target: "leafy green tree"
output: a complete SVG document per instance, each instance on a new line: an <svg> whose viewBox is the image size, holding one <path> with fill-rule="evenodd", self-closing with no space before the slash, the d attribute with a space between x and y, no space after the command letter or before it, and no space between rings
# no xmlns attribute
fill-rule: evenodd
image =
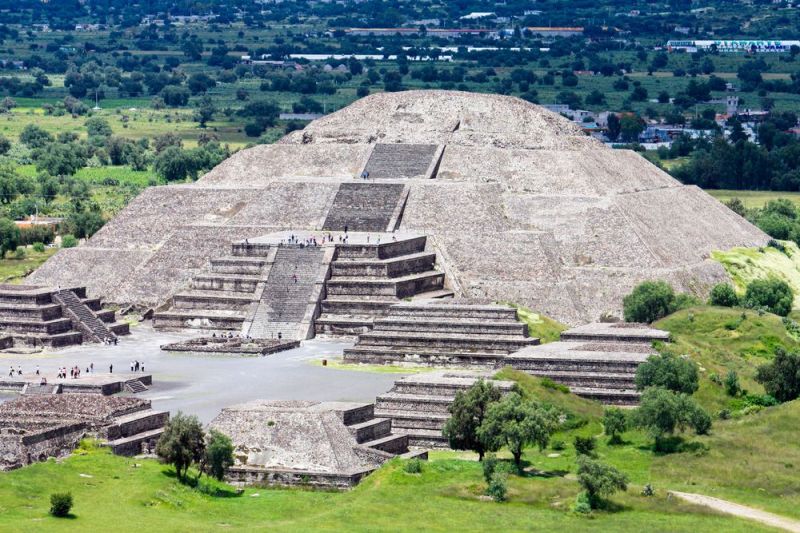
<svg viewBox="0 0 800 533"><path fill-rule="evenodd" d="M204 434L202 427L197 417L185 415L180 411L168 421L156 446L156 454L165 462L174 466L179 479L185 480L189 468L192 464L200 462L203 458L205 453Z"/></svg>
<svg viewBox="0 0 800 533"><path fill-rule="evenodd" d="M105 223L105 222L99 210L73 211L66 220L66 225L70 232L78 238L86 238L90 237L100 229Z"/></svg>
<svg viewBox="0 0 800 533"><path fill-rule="evenodd" d="M234 463L234 447L229 437L217 430L211 429L206 436L205 443L205 454L203 460L204 469L208 471L209 475L221 481L224 477L228 470Z"/></svg>
<svg viewBox="0 0 800 533"><path fill-rule="evenodd" d="M107 120L101 117L91 117L84 123L89 137L101 137L105 138L112 135L112 130Z"/></svg>
<svg viewBox="0 0 800 533"><path fill-rule="evenodd" d="M75 236L70 234L62 235L61 246L63 248L72 248L78 246L78 241Z"/></svg>
<svg viewBox="0 0 800 533"><path fill-rule="evenodd" d="M216 112L216 108L211 97L205 94L198 102L198 106L195 112L195 119L201 128L205 128L207 123L213 119Z"/></svg>
<svg viewBox="0 0 800 533"><path fill-rule="evenodd" d="M711 289L709 300L709 305L728 307L736 307L739 303L739 298L732 286L728 283L718 283Z"/></svg>
<svg viewBox="0 0 800 533"><path fill-rule="evenodd" d="M627 429L627 418L624 412L619 407L610 407L605 409L602 421L604 429L604 433L609 436L609 442L612 444L618 444L622 442L621 436Z"/></svg>
<svg viewBox="0 0 800 533"><path fill-rule="evenodd" d="M655 439L655 447L657 451L668 451L663 438L668 435L672 435L676 430L682 431L687 427L691 427L699 434L707 433L711 426L711 421L708 415L691 397L658 387L652 387L645 390L640 399L640 406L631 414L631 420L634 426L644 429Z"/></svg>
<svg viewBox="0 0 800 533"><path fill-rule="evenodd" d="M511 392L497 402L493 403L488 407L484 421L478 429L477 434L487 450L494 450L504 445L508 447L514 459L515 466L520 470L522 453L527 446L535 444L542 450L547 446L550 436L557 427L557 415L553 410L545 408L533 400L526 399L516 392Z"/></svg>
<svg viewBox="0 0 800 533"><path fill-rule="evenodd" d="M724 382L725 392L730 396L734 397L738 396L741 392L741 387L739 381L738 375L735 370L731 370L727 372Z"/></svg>
<svg viewBox="0 0 800 533"><path fill-rule="evenodd" d="M24 127L19 136L20 142L33 149L43 147L54 140L52 135L42 128L34 124L29 124Z"/></svg>
<svg viewBox="0 0 800 533"><path fill-rule="evenodd" d="M448 440L450 447L457 450L468 450L475 451L479 456L479 460L483 460L485 452L493 450L484 446L484 442L478 437L478 431L485 418L487 409L492 403L500 400L502 392L490 382L480 379L466 391L459 391L449 409L451 415L443 427L443 434Z"/></svg>
<svg viewBox="0 0 800 533"><path fill-rule="evenodd" d="M53 176L70 176L86 165L87 159L85 150L77 143L52 143L43 148L36 150L34 154L37 169L48 173Z"/></svg>
<svg viewBox="0 0 800 533"><path fill-rule="evenodd" d="M650 323L666 316L675 310L675 294L671 286L663 281L645 281L634 288L631 294L624 297L623 301L624 319L628 322L639 322Z"/></svg>
<svg viewBox="0 0 800 533"><path fill-rule="evenodd" d="M154 164L154 168L155 172L167 181L179 181L184 180L188 177L194 177L197 171L197 167L195 159L189 151L185 151L175 146L170 146L163 150L156 158Z"/></svg>
<svg viewBox="0 0 800 533"><path fill-rule="evenodd" d="M638 366L635 379L637 390L643 390L649 387L661 387L676 392L691 394L699 388L697 367L695 363L688 358L680 357L668 352L650 355L645 362Z"/></svg>
<svg viewBox="0 0 800 533"><path fill-rule="evenodd" d="M757 371L755 380L764 386L766 392L779 401L783 402L792 401L800 396L800 356L795 353L789 353L783 347L778 347L775 352L775 356L772 362L760 366Z"/></svg>
<svg viewBox="0 0 800 533"><path fill-rule="evenodd" d="M20 230L14 222L7 218L0 218L0 258L3 258L8 251L14 250L20 245L21 234Z"/></svg>
<svg viewBox="0 0 800 533"><path fill-rule="evenodd" d="M618 491L626 491L627 487L628 479L626 475L613 467L592 459L587 456L579 456L577 459L578 469L577 474L579 482L586 492L591 508L595 509L599 506L603 499L608 497Z"/></svg>
<svg viewBox="0 0 800 533"><path fill-rule="evenodd" d="M784 281L774 278L760 280L754 280L747 287L744 299L747 306L755 308L764 308L771 312L781 316L787 316L792 309L793 299L793 292L790 286Z"/></svg>
<svg viewBox="0 0 800 533"><path fill-rule="evenodd" d="M621 125L619 117L613 113L609 113L607 120L607 132L608 136L611 141L615 141L619 138L621 131Z"/></svg>
<svg viewBox="0 0 800 533"><path fill-rule="evenodd" d="M625 113L620 120L620 134L623 140L627 142L636 142L640 133L644 130L645 125L643 120L637 115L630 113Z"/></svg>
<svg viewBox="0 0 800 533"><path fill-rule="evenodd" d="M10 150L12 146L11 141L4 136L0 134L0 155L4 155L8 153Z"/></svg>
<svg viewBox="0 0 800 533"><path fill-rule="evenodd" d="M574 437L573 444L577 455L595 456L596 440L594 436L583 437L579 435Z"/></svg>

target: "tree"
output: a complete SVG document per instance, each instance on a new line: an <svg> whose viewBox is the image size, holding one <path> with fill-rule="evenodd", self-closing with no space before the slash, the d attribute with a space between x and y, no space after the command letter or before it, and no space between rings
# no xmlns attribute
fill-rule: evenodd
<svg viewBox="0 0 800 533"><path fill-rule="evenodd" d="M637 389L643 390L649 387L661 387L678 393L692 394L699 388L697 366L689 358L678 357L668 352L651 355L637 369L635 380Z"/></svg>
<svg viewBox="0 0 800 533"><path fill-rule="evenodd" d="M602 422L604 429L604 433L609 436L609 442L612 444L617 444L621 443L621 436L627 429L627 418L624 412L619 407L610 407L605 409Z"/></svg>
<svg viewBox="0 0 800 533"><path fill-rule="evenodd" d="M14 222L7 218L0 218L0 259L3 258L8 251L14 250L19 246L21 238L20 230Z"/></svg>
<svg viewBox="0 0 800 533"><path fill-rule="evenodd" d="M165 462L174 466L179 479L185 480L188 469L192 464L200 462L204 456L205 450L203 429L197 417L185 415L180 411L168 421L156 446L156 454Z"/></svg>
<svg viewBox="0 0 800 533"><path fill-rule="evenodd" d="M609 113L607 120L607 128L608 136L611 141L615 141L619 136L621 132L620 121L618 116L613 113Z"/></svg>
<svg viewBox="0 0 800 533"><path fill-rule="evenodd" d="M35 124L28 124L21 132L19 138L20 142L21 142L30 148L40 148L53 141L53 137L51 134Z"/></svg>
<svg viewBox="0 0 800 533"><path fill-rule="evenodd" d="M203 464L207 472L213 477L221 481L224 477L228 470L234 463L234 447L230 438L217 430L211 429L206 436L206 441L205 454L203 460Z"/></svg>
<svg viewBox="0 0 800 533"><path fill-rule="evenodd" d="M516 467L521 470L521 454L528 445L535 444L542 450L547 446L550 436L557 426L557 417L554 411L543 407L535 401L526 399L516 392L511 392L499 401L491 404L487 410L485 418L477 432L478 438L483 441L485 449L497 449L503 445L507 446L512 454Z"/></svg>
<svg viewBox="0 0 800 533"><path fill-rule="evenodd" d="M620 120L620 133L624 141L629 142L636 142L640 133L644 130L644 121L638 116L631 113L625 113Z"/></svg>
<svg viewBox="0 0 800 533"><path fill-rule="evenodd" d="M762 365L757 369L755 380L763 385L767 393L782 402L792 401L800 396L800 356L795 353L789 353L783 347L778 347L775 352L775 359L770 363Z"/></svg>
<svg viewBox="0 0 800 533"><path fill-rule="evenodd" d="M623 491L627 490L628 479L626 475L615 468L582 455L577 458L578 470L577 474L579 482L586 492L589 499L590 506L594 509L598 507L604 497L608 497L618 491Z"/></svg>
<svg viewBox="0 0 800 533"><path fill-rule="evenodd" d="M744 300L747 307L760 308L764 308L773 313L782 316L787 316L792 309L793 299L793 292L790 286L784 281L774 278L762 280L754 280L747 287Z"/></svg>
<svg viewBox="0 0 800 533"><path fill-rule="evenodd" d="M450 447L457 450L469 450L477 452L482 462L485 453L493 450L485 447L483 442L478 436L478 430L483 422L489 405L500 400L501 396L501 391L490 382L480 379L465 391L459 391L449 409L451 415L443 427L443 434L448 440Z"/></svg>
<svg viewBox="0 0 800 533"><path fill-rule="evenodd" d="M11 141L4 136L0 134L0 155L4 155L8 153L11 148Z"/></svg>
<svg viewBox="0 0 800 533"><path fill-rule="evenodd" d="M212 120L216 111L212 98L205 94L198 103L198 107L195 113L195 119L201 128L205 128L207 123Z"/></svg>
<svg viewBox="0 0 800 533"><path fill-rule="evenodd" d="M109 124L104 118L98 117L91 117L84 123L89 137L107 137L111 136L112 132L111 126Z"/></svg>
<svg viewBox="0 0 800 533"><path fill-rule="evenodd" d="M628 322L639 322L650 323L666 316L674 311L676 298L672 287L664 281L647 281L636 286L632 292L623 299L624 320Z"/></svg>
<svg viewBox="0 0 800 533"><path fill-rule="evenodd" d="M655 450L660 451L668 451L664 440L664 436L673 434L677 429L682 431L687 427L691 427L699 434L707 433L711 426L711 421L708 415L691 397L658 387L652 387L645 390L640 399L640 406L631 414L631 420L634 426L647 430L655 440Z"/></svg>
<svg viewBox="0 0 800 533"><path fill-rule="evenodd" d="M44 171L53 176L70 176L86 165L87 160L85 150L77 143L51 143L45 148L37 150L33 155L35 160L37 169Z"/></svg>
<svg viewBox="0 0 800 533"><path fill-rule="evenodd" d="M712 288L709 299L709 305L728 307L736 307L739 303L739 299L733 287L728 283L719 283Z"/></svg>
<svg viewBox="0 0 800 533"><path fill-rule="evenodd" d="M193 158L189 152L175 146L169 146L160 153L156 158L154 164L154 171L167 181L181 181L191 176L195 176L197 170L195 162Z"/></svg>

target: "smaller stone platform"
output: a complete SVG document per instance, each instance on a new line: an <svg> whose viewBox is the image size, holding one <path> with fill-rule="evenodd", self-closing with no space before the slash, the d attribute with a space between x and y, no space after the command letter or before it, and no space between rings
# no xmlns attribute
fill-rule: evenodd
<svg viewBox="0 0 800 533"><path fill-rule="evenodd" d="M374 417L374 405L345 402L274 401L257 400L225 409L211 422L210 427L228 435L234 444L235 465L228 470L227 481L237 484L299 485L328 488L345 489L353 486L387 460L397 456L427 458L427 452L408 452L408 437L392 433L391 420Z"/></svg>
<svg viewBox="0 0 800 533"><path fill-rule="evenodd" d="M638 405L640 395L635 386L635 377L638 366L657 351L652 347L652 342L669 342L669 332L655 329L643 324L625 323L598 323L576 327L561 333L561 341L527 348L509 355L506 359L506 364L530 374L551 379L568 386L573 393L583 397L614 405Z"/></svg>
<svg viewBox="0 0 800 533"><path fill-rule="evenodd" d="M376 416L391 419L393 431L407 436L409 447L448 448L448 441L442 434L442 428L450 416L449 410L458 392L467 390L480 379L491 380L491 372L445 371L438 371L405 377L396 381L392 389L376 398L375 411ZM490 382L504 393L511 391L515 384L511 381L493 380Z"/></svg>
<svg viewBox="0 0 800 533"><path fill-rule="evenodd" d="M96 394L27 395L0 404L0 470L10 470L52 457L60 457L70 454L84 437L100 438L115 454L130 455L152 451L169 417L167 412L152 410L150 401L131 397L108 397Z"/></svg>
<svg viewBox="0 0 800 533"><path fill-rule="evenodd" d="M236 355L266 355L298 347L301 341L293 340L288 341L269 339L249 339L238 337L229 338L220 336L221 337L202 337L180 342L162 345L160 349L165 351Z"/></svg>
<svg viewBox="0 0 800 533"><path fill-rule="evenodd" d="M55 374L46 374L36 375L32 373L25 373L21 376L0 376L0 391L11 392L17 392L27 395L60 394L96 394L104 396L108 396L123 392L129 392L133 393L145 391L152 383L152 375L141 373L94 373L82 374L77 378L58 379ZM47 385L41 386L42 377L46 378Z"/></svg>

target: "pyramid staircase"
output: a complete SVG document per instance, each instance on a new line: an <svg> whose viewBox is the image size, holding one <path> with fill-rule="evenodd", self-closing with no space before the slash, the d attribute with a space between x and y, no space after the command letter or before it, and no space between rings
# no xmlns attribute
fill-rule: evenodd
<svg viewBox="0 0 800 533"><path fill-rule="evenodd" d="M337 412L343 423L354 437L359 445L383 452L407 458L412 457L418 457L427 458L427 452L410 452L407 434L393 432L391 419L382 417L375 417L375 404L363 404L354 406Z"/></svg>
<svg viewBox="0 0 800 533"><path fill-rule="evenodd" d="M437 145L423 144L387 144L379 143L374 146L364 170L369 173L369 179L391 179L428 178L435 163L434 159L438 149Z"/></svg>
<svg viewBox="0 0 800 533"><path fill-rule="evenodd" d="M151 453L155 449L155 445L164 430L164 426L169 418L169 413L164 411L158 411L151 408L148 401L140 409L117 416L103 431L102 437L106 439L105 445L111 448L114 454L130 456L141 454L147 450Z"/></svg>

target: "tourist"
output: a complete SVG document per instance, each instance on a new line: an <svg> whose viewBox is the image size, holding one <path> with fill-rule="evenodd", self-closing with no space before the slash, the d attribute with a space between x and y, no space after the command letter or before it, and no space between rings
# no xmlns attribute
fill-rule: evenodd
<svg viewBox="0 0 800 533"><path fill-rule="evenodd" d="M135 371L139 371L140 364L137 359L137 361L135 361Z"/></svg>
<svg viewBox="0 0 800 533"><path fill-rule="evenodd" d="M21 376L22 376L23 372L22 371L21 365L19 366L18 367L18 375Z"/></svg>
<svg viewBox="0 0 800 533"><path fill-rule="evenodd" d="M109 373L113 373L113 364L110 364L109 367Z"/></svg>
<svg viewBox="0 0 800 533"><path fill-rule="evenodd" d="M142 373L143 371L143 374L145 370L144 363L143 361L140 368Z"/></svg>
<svg viewBox="0 0 800 533"><path fill-rule="evenodd" d="M40 379L40 384L41 386L45 386L47 385L47 381L46 377L42 376L41 381Z"/></svg>
<svg viewBox="0 0 800 533"><path fill-rule="evenodd" d="M113 339L113 344L116 345L118 344L118 339L119 338L115 337Z"/></svg>
<svg viewBox="0 0 800 533"><path fill-rule="evenodd" d="M131 372L134 372L134 362L131 362L130 366Z"/></svg>
<svg viewBox="0 0 800 533"><path fill-rule="evenodd" d="M89 366L91 373L94 373L94 370L93 363L90 363L90 368Z"/></svg>
<svg viewBox="0 0 800 533"><path fill-rule="evenodd" d="M347 234L348 232L348 225L345 225L344 228L344 233Z"/></svg>
<svg viewBox="0 0 800 533"><path fill-rule="evenodd" d="M37 376L40 375L40 370L38 364L36 367L35 373Z"/></svg>

